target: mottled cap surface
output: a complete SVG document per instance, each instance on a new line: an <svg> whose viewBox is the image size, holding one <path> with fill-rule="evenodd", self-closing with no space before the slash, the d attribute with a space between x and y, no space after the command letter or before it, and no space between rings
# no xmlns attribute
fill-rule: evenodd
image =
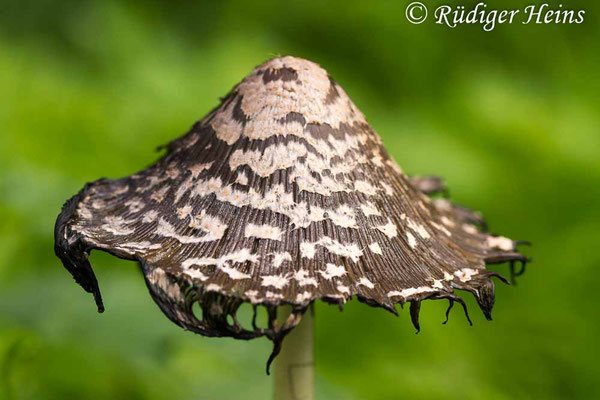
<svg viewBox="0 0 600 400"><path fill-rule="evenodd" d="M56 253L84 289L94 293L101 308L100 290L86 257L92 249L104 250L122 258L140 261L150 293L168 317L182 327L209 336L229 336L246 339L265 335L275 341L276 352L283 336L297 324L310 303L317 299L342 304L353 296L366 303L395 311L395 303L411 302L412 321L418 326L419 301L426 299L446 299L463 302L455 293L456 288L473 292L487 317L494 302L493 284L485 264L514 260L525 261L512 240L486 233L480 215L451 203L444 197L429 197L444 186L436 177L409 178L385 150L380 139L344 91L324 70L313 62L286 56L261 64L226 96L218 107L193 126L187 134L167 145L167 154L144 171L119 179L103 179L88 184L65 205L56 225ZM268 327L242 327L235 318L237 309L244 302L267 307L269 315ZM289 303L295 310L282 327L275 322L276 306ZM191 312L193 303L198 302L203 310L201 317Z"/></svg>

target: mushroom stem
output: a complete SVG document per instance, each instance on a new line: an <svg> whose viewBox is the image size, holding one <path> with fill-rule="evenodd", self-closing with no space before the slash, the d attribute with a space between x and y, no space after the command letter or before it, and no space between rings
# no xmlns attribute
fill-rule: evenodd
<svg viewBox="0 0 600 400"><path fill-rule="evenodd" d="M274 383L273 400L314 400L314 361L313 338L314 334L313 321L313 306L305 312L299 325L285 337L286 344L274 362ZM278 323L283 324L291 312L291 307L287 306L280 306L278 310Z"/></svg>

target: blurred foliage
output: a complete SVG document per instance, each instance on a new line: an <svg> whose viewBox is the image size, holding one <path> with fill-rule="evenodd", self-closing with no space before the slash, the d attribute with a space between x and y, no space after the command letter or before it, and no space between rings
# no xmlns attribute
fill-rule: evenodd
<svg viewBox="0 0 600 400"><path fill-rule="evenodd" d="M569 0L564 7L587 9L584 25L509 25L486 34L479 26L444 27L430 22L411 26L404 18L405 1L292 1L152 2L0 0L0 322L0 399L266 399L270 392L270 379L262 372L271 345L267 340L243 341L204 338L182 331L166 319L151 301L136 265L98 253L92 255L108 311L98 316L91 298L75 285L53 254L53 224L63 202L85 183L103 176L119 177L140 169L159 157L153 149L186 131L254 66L277 54L290 54L318 61L341 83L380 134L391 153L409 174L437 173L445 177L455 200L484 212L493 231L535 243L527 252L535 261L515 287L498 286L494 322L487 323L468 299L475 325L470 328L456 309L447 327L441 324L446 303L424 302L421 334L415 335L406 310L399 317L352 301L341 314L337 308L318 303L316 311L317 394L321 399L543 399L600 398L598 356L600 285L593 277L600 264L600 253L594 250L600 238L600 41L597 3ZM490 7L524 7L528 1L490 1Z"/></svg>

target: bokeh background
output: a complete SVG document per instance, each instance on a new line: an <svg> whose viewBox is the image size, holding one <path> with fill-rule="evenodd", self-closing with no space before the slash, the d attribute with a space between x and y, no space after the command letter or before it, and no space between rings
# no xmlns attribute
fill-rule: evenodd
<svg viewBox="0 0 600 400"><path fill-rule="evenodd" d="M265 399L271 397L271 380L263 371L271 345L265 338L249 342L206 338L182 331L166 319L149 297L137 265L98 253L91 254L108 311L97 315L92 298L77 286L53 254L53 225L62 203L90 180L128 175L159 158L154 148L182 134L216 104L217 100L256 65L273 56L290 54L318 61L345 88L408 174L436 173L445 177L455 201L483 211L493 231L535 243L525 252L535 260L514 287L498 285L494 322L486 322L472 299L466 296L475 325L471 328L456 308L447 326L441 326L446 302L424 302L422 309L422 332L416 336L406 309L398 317L353 301L342 311L322 303L316 306L316 386L319 399L567 399L600 397L599 339L600 197L600 8L596 2L564 0L564 8L586 8L586 22L580 25L509 25L486 34L479 26L443 27L430 21L411 26L403 16L407 1L290 1L153 2L1 0L0 5L0 399ZM489 1L490 7L524 7L529 1ZM507 274L507 266L492 267Z"/></svg>

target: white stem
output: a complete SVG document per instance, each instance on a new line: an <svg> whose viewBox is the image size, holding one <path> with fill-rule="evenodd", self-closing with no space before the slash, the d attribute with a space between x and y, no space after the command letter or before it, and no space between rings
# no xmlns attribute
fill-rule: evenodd
<svg viewBox="0 0 600 400"><path fill-rule="evenodd" d="M313 307L306 311L300 323L284 338L282 349L280 353L274 361L274 370L273 375L274 385L273 400L314 400L314 361L313 338L314 334L313 321ZM290 313L291 308L287 307L279 307L278 314L278 321L282 324Z"/></svg>

